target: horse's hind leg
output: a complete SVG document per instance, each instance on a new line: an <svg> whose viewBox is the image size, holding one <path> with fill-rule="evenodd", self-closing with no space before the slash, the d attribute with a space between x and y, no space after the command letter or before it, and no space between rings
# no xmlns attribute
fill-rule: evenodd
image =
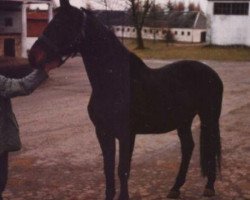
<svg viewBox="0 0 250 200"><path fill-rule="evenodd" d="M194 144L191 129L191 122L184 125L177 130L178 131L178 135L180 139L181 145L182 158L180 168L174 185L170 191L167 197L170 198L178 198L180 194L180 190L181 186L185 183L187 171L188 171L188 168L192 154L194 146Z"/></svg>
<svg viewBox="0 0 250 200"><path fill-rule="evenodd" d="M100 144L103 155L104 167L104 171L106 179L106 200L113 200L113 199L115 195L115 172L114 174L115 166L115 137L111 135L107 134L101 130L96 130L97 137Z"/></svg>

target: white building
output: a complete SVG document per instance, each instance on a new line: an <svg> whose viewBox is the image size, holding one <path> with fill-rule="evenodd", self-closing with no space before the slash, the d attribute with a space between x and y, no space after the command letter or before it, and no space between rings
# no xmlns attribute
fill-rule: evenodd
<svg viewBox="0 0 250 200"><path fill-rule="evenodd" d="M205 42L206 36L206 19L205 15L201 12L193 11L183 12L185 11L173 11L166 14L159 19L155 20L151 19L146 20L144 26L142 30L142 35L143 39L156 40L165 40L166 33L170 30L174 36L175 41L179 42L196 43ZM96 13L98 17L104 24L111 25L117 37L124 38L136 38L136 32L131 19L127 14L122 11L112 11L108 12L100 11ZM108 23L107 19L108 17Z"/></svg>
<svg viewBox="0 0 250 200"><path fill-rule="evenodd" d="M0 3L0 56L8 56L27 57L27 51L31 46L34 42L36 38L28 37L27 32L27 8L32 4L48 4L48 9L49 15L48 19L51 20L53 15L52 10L52 0L1 0Z"/></svg>
<svg viewBox="0 0 250 200"><path fill-rule="evenodd" d="M207 23L208 21L207 41L212 44L219 45L243 45L250 46L250 17L249 6L250 0L208 0L207 9Z"/></svg>

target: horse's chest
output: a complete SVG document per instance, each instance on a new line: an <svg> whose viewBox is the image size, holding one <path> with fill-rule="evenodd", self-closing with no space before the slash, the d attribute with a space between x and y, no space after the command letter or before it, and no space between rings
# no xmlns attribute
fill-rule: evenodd
<svg viewBox="0 0 250 200"><path fill-rule="evenodd" d="M126 104L124 99L118 98L114 100L102 98L97 98L92 96L89 103L88 108L89 115L91 120L95 126L103 129L107 131L115 132L119 132L121 127L123 127L127 126L129 119L129 109L127 104Z"/></svg>

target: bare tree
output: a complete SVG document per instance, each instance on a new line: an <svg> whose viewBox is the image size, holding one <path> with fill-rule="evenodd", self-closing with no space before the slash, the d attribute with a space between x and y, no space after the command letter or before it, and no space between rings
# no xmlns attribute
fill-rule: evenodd
<svg viewBox="0 0 250 200"><path fill-rule="evenodd" d="M175 36L173 32L169 29L168 29L165 34L165 41L168 46L170 43L174 43L175 41Z"/></svg>
<svg viewBox="0 0 250 200"><path fill-rule="evenodd" d="M168 10L169 12L170 10L170 12L174 10L175 5L174 4L171 0L169 0L166 6Z"/></svg>
<svg viewBox="0 0 250 200"><path fill-rule="evenodd" d="M192 2L190 2L188 6L188 11L195 11L195 4Z"/></svg>
<svg viewBox="0 0 250 200"><path fill-rule="evenodd" d="M149 13L150 10L155 1L156 0L129 0L115 1L114 3L114 0L99 0L99 1L106 9L110 9L111 8L110 4L115 3L116 3L119 5L121 5L126 4L128 8L128 12L131 16L132 17L132 21L136 31L136 35L137 47L139 49L144 49L144 44L142 36L142 29L144 25L145 21L145 19Z"/></svg>
<svg viewBox="0 0 250 200"><path fill-rule="evenodd" d="M195 11L201 11L200 3L199 5L198 3L195 7Z"/></svg>
<svg viewBox="0 0 250 200"><path fill-rule="evenodd" d="M189 2L188 9L190 11L200 11L201 9L200 10L200 5L199 4L195 5L195 4L191 2L190 4Z"/></svg>
<svg viewBox="0 0 250 200"><path fill-rule="evenodd" d="M164 8L160 5L162 4L156 4L154 5L153 5L149 12L147 16L147 19L154 20L162 19L164 15Z"/></svg>
<svg viewBox="0 0 250 200"><path fill-rule="evenodd" d="M184 11L185 10L185 6L183 2L177 2L179 3L175 4L175 6L174 10L177 11Z"/></svg>
<svg viewBox="0 0 250 200"><path fill-rule="evenodd" d="M140 49L144 49L144 44L142 36L142 29L144 25L145 21L145 19L151 8L154 2L154 0L126 0L129 4L130 12L131 10L132 19L134 26L136 30L136 35L137 35L136 39L137 43L137 48Z"/></svg>

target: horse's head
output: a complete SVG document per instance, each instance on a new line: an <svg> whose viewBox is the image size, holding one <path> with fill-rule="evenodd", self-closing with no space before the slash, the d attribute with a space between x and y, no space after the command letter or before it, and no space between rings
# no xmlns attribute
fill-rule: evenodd
<svg viewBox="0 0 250 200"><path fill-rule="evenodd" d="M60 0L60 6L57 11L54 17L45 29L43 33L34 44L31 49L28 56L31 65L35 68L54 68L59 66L69 57L75 55L79 51L79 47L84 37L84 25L86 18L84 11L74 7L70 5L68 0Z"/></svg>

